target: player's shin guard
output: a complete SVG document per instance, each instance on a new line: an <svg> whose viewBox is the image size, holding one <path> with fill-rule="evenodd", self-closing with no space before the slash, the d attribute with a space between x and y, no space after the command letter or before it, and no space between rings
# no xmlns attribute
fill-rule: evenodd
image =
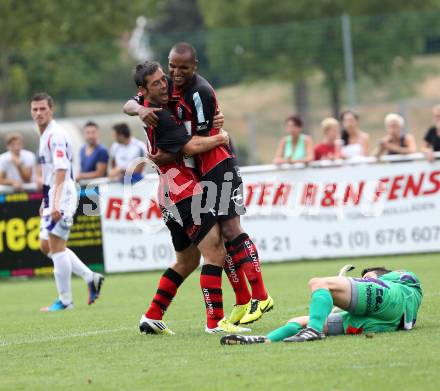
<svg viewBox="0 0 440 391"><path fill-rule="evenodd" d="M225 261L224 268L225 272L234 291L236 299L236 305L243 305L248 303L251 299L251 295L248 288L245 275L243 269L239 263L235 264L231 255L230 254L230 250L232 253L233 248L230 243L226 243L227 256Z"/></svg>
<svg viewBox="0 0 440 391"><path fill-rule="evenodd" d="M326 320L332 309L333 305L333 299L329 291L325 288L321 288L314 291L311 296L310 307L309 321L307 326L312 328L319 333L322 333L323 331Z"/></svg>
<svg viewBox="0 0 440 391"><path fill-rule="evenodd" d="M267 338L272 342L278 342L282 341L286 338L290 337L298 333L302 328L302 327L299 323L295 322L289 322L289 323L274 330L267 334Z"/></svg>
<svg viewBox="0 0 440 391"><path fill-rule="evenodd" d="M216 328L219 321L224 318L222 292L222 273L223 269L221 267L210 264L203 264L200 277L200 284L206 308L207 326L210 329Z"/></svg>
<svg viewBox="0 0 440 391"><path fill-rule="evenodd" d="M178 288L184 280L182 276L171 268L168 268L164 273L160 279L157 291L145 315L148 319L161 320L165 312L170 304L176 293Z"/></svg>
<svg viewBox="0 0 440 391"><path fill-rule="evenodd" d="M59 298L64 305L68 305L72 303L71 280L71 264L68 252L66 250L58 253L53 253L51 257L54 265L54 275L58 293Z"/></svg>
<svg viewBox="0 0 440 391"><path fill-rule="evenodd" d="M259 301L267 299L268 295L264 285L258 253L256 246L246 233L243 233L238 236L230 243L231 247L230 254L233 260L234 264L239 264L243 270L250 285L252 290L252 298Z"/></svg>

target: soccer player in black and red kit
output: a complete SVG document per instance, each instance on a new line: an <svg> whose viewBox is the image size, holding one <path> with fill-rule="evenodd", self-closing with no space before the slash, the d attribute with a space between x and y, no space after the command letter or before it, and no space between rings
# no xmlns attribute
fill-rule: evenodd
<svg viewBox="0 0 440 391"><path fill-rule="evenodd" d="M258 253L255 245L240 224L240 215L245 214L242 179L234 154L229 146L221 146L196 156L196 165L203 183L208 186L206 205L216 217L220 225L222 235L225 240L228 254L225 264L225 269L236 295L236 304L228 320L233 323L247 324L257 320L266 312L273 308L273 300L267 293L263 281ZM217 101L214 90L206 80L196 73L197 67L197 57L195 49L187 43L178 43L171 49L169 57L169 69L171 90L170 94L171 104L176 116L185 123L187 129L192 135L205 136L216 134L219 130L213 127L213 118L218 109ZM145 123L154 126L157 122L158 109L142 108L132 101L125 104L124 110L127 114L140 116ZM152 158L158 165L174 160L175 155L160 151ZM209 191L209 183L215 183L217 191L213 193ZM246 282L246 277L252 289L252 297L249 291Z"/></svg>
<svg viewBox="0 0 440 391"><path fill-rule="evenodd" d="M184 279L198 266L199 255L195 250L196 246L204 258L200 279L200 283L207 310L207 319L206 332L229 331L239 329L244 332L249 330L233 325L224 318L223 307L221 278L226 251L222 239L219 226L214 215L195 209L200 206L203 192L197 174L181 153L193 155L206 152L229 142L227 135L221 133L205 138L192 138L181 123L167 110L168 96L168 83L160 65L154 61L137 67L135 82L140 85L147 107L164 108L158 114L158 124L154 127L146 127L149 152L154 155L159 149L177 155L173 161L157 166L159 176L158 199L165 222L170 231L177 258L176 262L161 277L157 291L146 313L141 317L140 330L146 333L173 334L162 320L163 315ZM143 103L138 95L139 102Z"/></svg>

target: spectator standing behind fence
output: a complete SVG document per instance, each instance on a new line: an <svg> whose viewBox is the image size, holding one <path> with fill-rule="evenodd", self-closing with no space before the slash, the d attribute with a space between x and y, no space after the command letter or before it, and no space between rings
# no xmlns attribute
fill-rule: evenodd
<svg viewBox="0 0 440 391"><path fill-rule="evenodd" d="M359 129L359 118L358 114L350 110L347 110L342 113L340 117L342 125L342 137L343 144L341 148L342 157L348 159L368 156L369 150L369 135Z"/></svg>
<svg viewBox="0 0 440 391"><path fill-rule="evenodd" d="M395 154L408 154L416 152L417 149L415 139L413 135L409 134L405 131L405 122L402 116L394 113L389 113L384 120L387 135L380 140L377 156L380 156L384 154L390 155Z"/></svg>
<svg viewBox="0 0 440 391"><path fill-rule="evenodd" d="M23 184L30 183L35 180L36 159L35 154L30 151L23 149L23 137L17 133L11 133L6 136L6 140L7 152L0 155L0 184L13 186L15 190L19 190L23 188Z"/></svg>
<svg viewBox="0 0 440 391"><path fill-rule="evenodd" d="M103 145L99 144L99 130L98 125L94 122L90 121L85 124L83 132L86 143L80 150L80 173L76 176L77 180L86 179L91 179L103 177L107 176L107 169L109 157L107 150Z"/></svg>
<svg viewBox="0 0 440 391"><path fill-rule="evenodd" d="M342 145L340 130L340 125L338 121L334 118L325 118L321 123L321 129L324 134L324 137L321 143L317 144L314 149L314 160L333 160L342 158L341 151L341 143Z"/></svg>
<svg viewBox="0 0 440 391"><path fill-rule="evenodd" d="M301 118L295 115L285 118L285 128L287 135L280 140L274 160L274 164L291 163L306 163L313 160L313 143L311 137L302 133L302 128L303 124Z"/></svg>
<svg viewBox="0 0 440 391"><path fill-rule="evenodd" d="M126 170L130 168L131 174L131 183L135 183L139 181L143 178L142 172L145 165L144 161L140 162L146 157L146 147L143 142L131 136L131 132L127 124L123 123L114 126L113 128L115 141L112 145L110 151L110 159L111 169L108 175L110 179L117 180L123 180Z"/></svg>
<svg viewBox="0 0 440 391"><path fill-rule="evenodd" d="M436 105L433 109L433 113L434 125L428 129L427 133L425 134L423 147L421 149L425 154L428 160L434 161L435 159L433 152L440 152L440 105Z"/></svg>

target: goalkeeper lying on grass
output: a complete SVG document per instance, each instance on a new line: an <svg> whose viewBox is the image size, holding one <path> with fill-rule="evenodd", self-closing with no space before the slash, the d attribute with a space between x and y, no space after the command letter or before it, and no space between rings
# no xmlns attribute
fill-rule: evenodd
<svg viewBox="0 0 440 391"><path fill-rule="evenodd" d="M418 310L422 299L422 291L419 279L414 273L402 270L394 271L387 270L383 267L374 267L362 271L362 278L351 278L343 276L318 278L313 278L308 282L311 290L310 315L293 318L285 325L271 332L265 336L253 336L227 335L221 338L221 344L242 344L265 343L282 341L287 342L300 342L324 339L326 335L356 334L395 331L401 329L409 330L414 327ZM332 312L333 305L339 307L342 312Z"/></svg>

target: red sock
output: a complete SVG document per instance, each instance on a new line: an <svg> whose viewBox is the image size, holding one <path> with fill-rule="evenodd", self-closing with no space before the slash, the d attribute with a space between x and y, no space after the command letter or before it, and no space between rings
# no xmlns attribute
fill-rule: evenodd
<svg viewBox="0 0 440 391"><path fill-rule="evenodd" d="M236 299L236 305L242 305L247 303L250 301L251 297L246 281L246 277L244 273L243 269L239 263L234 264L233 257L229 254L233 252L233 248L230 243L226 243L225 245L228 252L226 258L225 262L224 267L225 272L234 291Z"/></svg>
<svg viewBox="0 0 440 391"><path fill-rule="evenodd" d="M145 314L146 317L152 319L161 320L165 312L170 304L176 293L178 288L183 281L183 277L178 273L169 267L164 273L160 279L157 291L153 298L149 308Z"/></svg>
<svg viewBox="0 0 440 391"><path fill-rule="evenodd" d="M224 318L222 292L222 273L223 269L221 267L210 264L203 264L200 277L200 284L206 307L207 325L208 328L216 328L218 321Z"/></svg>
<svg viewBox="0 0 440 391"><path fill-rule="evenodd" d="M258 300L265 300L268 296L264 284L261 271L261 267L256 246L246 233L242 233L231 242L232 249L230 253L232 257L234 264L239 264L243 270L250 285L252 290L252 298Z"/></svg>

